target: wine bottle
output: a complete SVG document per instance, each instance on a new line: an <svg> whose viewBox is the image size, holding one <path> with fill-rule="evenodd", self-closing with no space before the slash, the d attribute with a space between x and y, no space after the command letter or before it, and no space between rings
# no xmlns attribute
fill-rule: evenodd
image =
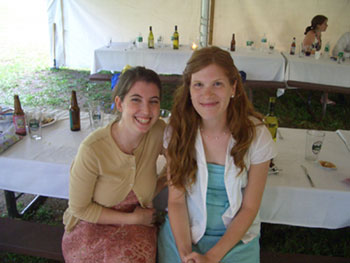
<svg viewBox="0 0 350 263"><path fill-rule="evenodd" d="M148 43L148 48L153 49L154 47L154 36L152 30L152 26L149 27L150 32L149 30Z"/></svg>
<svg viewBox="0 0 350 263"><path fill-rule="evenodd" d="M296 45L296 39L294 36L293 39L290 49L290 55L295 55Z"/></svg>
<svg viewBox="0 0 350 263"><path fill-rule="evenodd" d="M70 123L70 127L71 131L80 131L80 108L79 108L76 96L76 91L72 90L71 100L71 104L69 109Z"/></svg>
<svg viewBox="0 0 350 263"><path fill-rule="evenodd" d="M232 38L230 47L230 51L235 51L236 43L235 38L235 34L232 34Z"/></svg>
<svg viewBox="0 0 350 263"><path fill-rule="evenodd" d="M16 134L24 136L26 135L26 130L25 115L21 106L20 100L18 95L14 95L14 106L13 121L15 128L15 130Z"/></svg>
<svg viewBox="0 0 350 263"><path fill-rule="evenodd" d="M175 25L175 30L172 37L173 45L173 49L179 49L179 34L177 30L177 25Z"/></svg>
<svg viewBox="0 0 350 263"><path fill-rule="evenodd" d="M274 141L276 141L276 138L278 126L278 120L276 116L275 115L274 111L276 99L276 97L270 97L269 100L269 107L268 114L265 116L264 121L271 134Z"/></svg>

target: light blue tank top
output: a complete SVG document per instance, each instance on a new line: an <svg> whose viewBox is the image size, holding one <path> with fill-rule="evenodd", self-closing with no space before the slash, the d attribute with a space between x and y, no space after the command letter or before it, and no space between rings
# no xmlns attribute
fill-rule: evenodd
<svg viewBox="0 0 350 263"><path fill-rule="evenodd" d="M225 233L226 229L222 220L222 216L229 206L229 202L225 186L224 179L225 166L215 164L207 163L208 175L208 183L206 204L207 210L207 224L206 228L205 235L214 236L221 236Z"/></svg>

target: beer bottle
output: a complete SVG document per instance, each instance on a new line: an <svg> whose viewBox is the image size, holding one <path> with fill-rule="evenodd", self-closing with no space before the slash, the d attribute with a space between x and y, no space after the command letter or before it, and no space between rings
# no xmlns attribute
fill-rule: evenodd
<svg viewBox="0 0 350 263"><path fill-rule="evenodd" d="M235 38L235 34L232 34L232 38L230 47L230 51L235 51L236 43Z"/></svg>
<svg viewBox="0 0 350 263"><path fill-rule="evenodd" d="M175 30L172 37L173 45L173 49L179 49L179 34L177 30L177 25L175 25Z"/></svg>
<svg viewBox="0 0 350 263"><path fill-rule="evenodd" d="M267 127L271 134L274 141L276 141L276 138L278 126L278 120L276 116L275 117L274 109L275 107L276 97L270 97L269 100L269 110L267 115L265 116L264 121L266 123Z"/></svg>
<svg viewBox="0 0 350 263"><path fill-rule="evenodd" d="M296 47L296 39L294 36L293 39L290 49L290 55L295 55Z"/></svg>
<svg viewBox="0 0 350 263"><path fill-rule="evenodd" d="M77 101L76 95L76 91L72 90L71 100L71 104L69 109L70 123L70 127L71 131L79 131L80 129L80 110Z"/></svg>
<svg viewBox="0 0 350 263"><path fill-rule="evenodd" d="M14 95L14 108L13 121L15 128L16 134L24 136L26 135L26 128L25 119L25 115L21 107L21 104L18 95Z"/></svg>

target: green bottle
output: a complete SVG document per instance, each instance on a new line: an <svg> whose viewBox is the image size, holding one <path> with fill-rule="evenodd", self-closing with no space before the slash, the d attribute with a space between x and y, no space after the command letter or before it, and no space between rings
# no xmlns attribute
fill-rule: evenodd
<svg viewBox="0 0 350 263"><path fill-rule="evenodd" d="M179 49L179 34L177 30L177 25L175 25L175 30L172 37L173 45L173 49Z"/></svg>
<svg viewBox="0 0 350 263"><path fill-rule="evenodd" d="M276 141L276 138L278 126L278 120L276 116L275 115L274 111L276 99L276 97L270 97L269 102L269 110L267 115L265 116L264 121L271 134L274 141Z"/></svg>
<svg viewBox="0 0 350 263"><path fill-rule="evenodd" d="M152 26L150 26L149 29L150 29L148 39L148 48L153 49L154 49L154 36L152 30Z"/></svg>

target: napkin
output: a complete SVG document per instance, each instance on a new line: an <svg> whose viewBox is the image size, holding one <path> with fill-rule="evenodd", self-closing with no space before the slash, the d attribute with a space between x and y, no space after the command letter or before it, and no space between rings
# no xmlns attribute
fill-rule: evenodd
<svg viewBox="0 0 350 263"><path fill-rule="evenodd" d="M15 129L14 125L10 125L7 129L0 134L0 154L21 139L21 137L16 134L15 133Z"/></svg>

